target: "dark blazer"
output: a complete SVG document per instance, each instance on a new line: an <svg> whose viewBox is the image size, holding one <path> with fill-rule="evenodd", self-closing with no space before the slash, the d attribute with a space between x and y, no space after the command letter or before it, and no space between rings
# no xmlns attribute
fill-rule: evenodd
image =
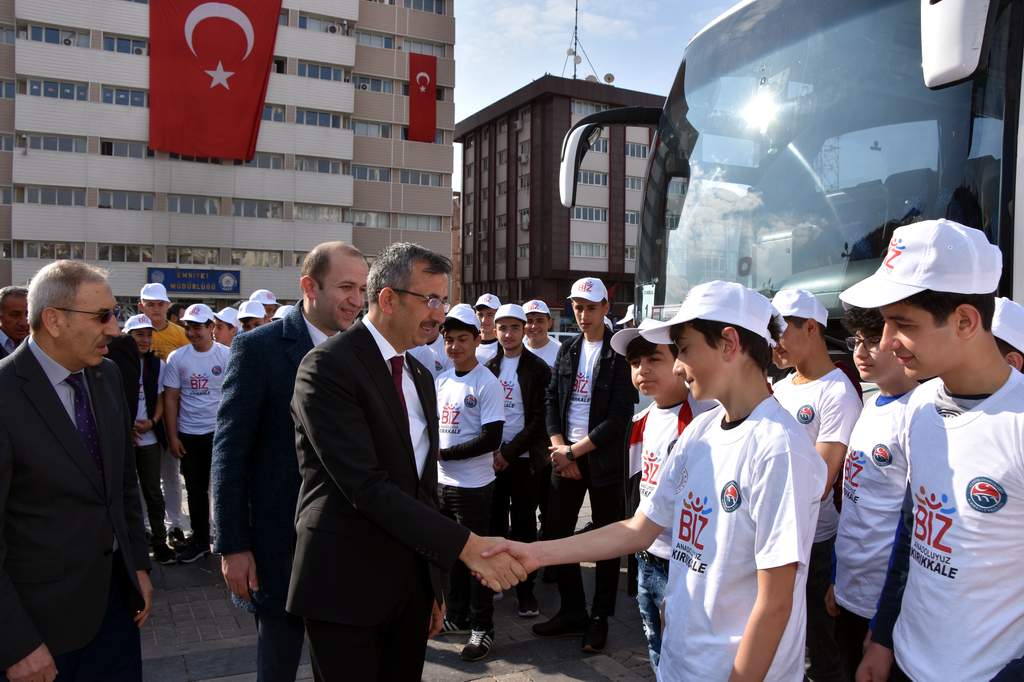
<svg viewBox="0 0 1024 682"><path fill-rule="evenodd" d="M108 360L85 371L101 442L104 476L97 469L47 376L26 342L0 362L0 670L7 668L43 643L56 655L86 646L99 630L106 610L113 556L112 546L115 536L124 565L135 589L135 610L144 607L135 572L150 568L139 497L130 420L117 367Z"/></svg>
<svg viewBox="0 0 1024 682"><path fill-rule="evenodd" d="M295 542L294 517L300 482L295 446L295 428L290 409L297 370L303 357L314 347L299 305L281 320L235 337L224 380L214 439L211 478L217 531L214 551L224 554L250 550L254 555L260 587L252 602L243 602L232 594L232 599L240 605L258 612L264 609L284 612Z"/></svg>
<svg viewBox="0 0 1024 682"><path fill-rule="evenodd" d="M549 462L548 440L545 425L545 393L550 380L551 372L545 361L524 347L520 357L516 373L523 399L524 415L524 429L500 449L506 460L510 462L524 453L530 453L530 465L534 472L542 470ZM484 364L497 378L500 374L501 362L504 356L503 348L499 345L497 354Z"/></svg>
<svg viewBox="0 0 1024 682"><path fill-rule="evenodd" d="M624 356L615 353L610 344L612 332L605 327L604 343L599 360L595 365L589 420L589 437L597 448L584 456L588 459L591 481L594 486L622 485L625 474L622 455L622 445L627 435L638 394L631 382L629 366ZM568 407L578 367L584 336L580 334L562 345L556 358L546 396L546 427L549 436L568 433Z"/></svg>
<svg viewBox="0 0 1024 682"><path fill-rule="evenodd" d="M146 374L143 382L148 415L155 414L156 402L159 398L159 380L161 360L151 351L142 356L138 351L136 343L130 335L125 334L112 340L108 345L107 358L116 364L120 372L127 405L133 423L137 414L138 394L140 374L142 367L140 360L145 360ZM161 445L166 445L166 438L162 420L153 426L153 433Z"/></svg>
<svg viewBox="0 0 1024 682"><path fill-rule="evenodd" d="M421 478L418 474L406 420L390 372L369 330L360 322L311 351L300 364L292 403L301 483L296 519L297 541L288 598L287 611L306 618L349 625L372 626L387 622L410 599L417 581L428 581L437 602L442 602L445 579L468 538L469 531L438 513L436 503L438 434L436 399L432 374L407 353L406 371L410 371L428 423L430 449Z"/></svg>

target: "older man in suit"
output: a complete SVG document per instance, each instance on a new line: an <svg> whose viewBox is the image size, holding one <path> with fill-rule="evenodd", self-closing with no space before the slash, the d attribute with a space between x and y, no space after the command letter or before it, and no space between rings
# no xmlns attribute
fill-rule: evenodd
<svg viewBox="0 0 1024 682"><path fill-rule="evenodd" d="M27 307L27 289L19 286L0 287L0 360L12 353L28 335L29 331Z"/></svg>
<svg viewBox="0 0 1024 682"><path fill-rule="evenodd" d="M294 681L304 638L302 619L284 612L295 540L294 517L300 482L295 449L294 425L290 409L296 372L303 357L314 347L354 323L364 304L368 267L361 252L345 242L329 242L318 245L306 255L301 271L302 301L277 324L265 325L236 338L227 370L214 443L213 462L213 489L217 536L215 550L222 555L222 572L236 604L254 612L257 628L257 679L261 682Z"/></svg>
<svg viewBox="0 0 1024 682"><path fill-rule="evenodd" d="M10 682L51 681L58 673L61 681L141 681L141 648L138 628L148 616L153 591L147 573L149 563L134 463L131 419L117 366L104 358L109 340L118 335L116 303L103 271L76 261L58 261L43 268L33 279L28 293L31 338L0 364L0 667Z"/></svg>

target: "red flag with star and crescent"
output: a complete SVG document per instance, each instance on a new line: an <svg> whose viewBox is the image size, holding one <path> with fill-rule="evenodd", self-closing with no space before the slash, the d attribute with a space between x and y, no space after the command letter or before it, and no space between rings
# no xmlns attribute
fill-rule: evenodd
<svg viewBox="0 0 1024 682"><path fill-rule="evenodd" d="M232 0L228 2L204 2L200 0L156 0L150 3L150 144L151 149L193 156L250 160L254 155L271 68L282 0Z"/></svg>
<svg viewBox="0 0 1024 682"><path fill-rule="evenodd" d="M437 57L409 52L409 117L408 140L433 143L436 135L436 85Z"/></svg>

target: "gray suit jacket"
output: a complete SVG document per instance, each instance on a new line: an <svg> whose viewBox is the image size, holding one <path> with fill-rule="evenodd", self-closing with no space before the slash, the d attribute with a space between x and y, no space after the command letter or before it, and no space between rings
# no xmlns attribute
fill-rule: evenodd
<svg viewBox="0 0 1024 682"><path fill-rule="evenodd" d="M58 396L26 342L13 353L0 361L0 671L14 664L44 642L53 655L72 651L88 644L100 628L105 613L112 567L114 537L136 592L136 610L143 607L135 572L149 567L130 427L131 423L119 371L109 359L85 371L101 441L104 476L99 473Z"/></svg>

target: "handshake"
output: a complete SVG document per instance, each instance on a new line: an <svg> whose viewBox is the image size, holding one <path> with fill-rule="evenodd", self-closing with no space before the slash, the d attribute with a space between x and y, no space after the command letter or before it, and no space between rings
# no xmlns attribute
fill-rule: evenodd
<svg viewBox="0 0 1024 682"><path fill-rule="evenodd" d="M538 553L528 544L510 541L499 537L482 537L471 533L458 558L469 568L475 578L491 590L498 591L506 590L527 579L528 575L542 566Z"/></svg>

